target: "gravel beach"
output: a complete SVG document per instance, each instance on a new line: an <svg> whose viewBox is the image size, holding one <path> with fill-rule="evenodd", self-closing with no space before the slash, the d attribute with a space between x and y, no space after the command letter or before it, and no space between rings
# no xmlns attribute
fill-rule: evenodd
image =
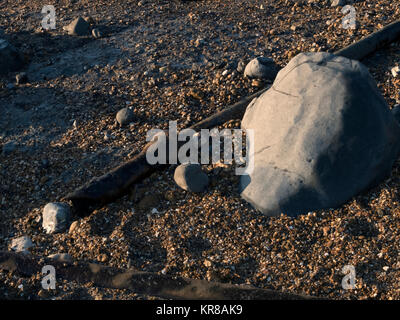
<svg viewBox="0 0 400 320"><path fill-rule="evenodd" d="M99 176L138 154L146 144L146 134L151 128L167 129L169 121L177 121L179 129L186 128L259 90L270 82L246 79L236 67L258 56L270 57L282 68L299 52L335 51L352 43L400 18L400 4L390 0L358 1L352 4L357 14L357 29L342 29L342 6L332 7L329 0L247 0L180 1L134 0L58 1L56 5L56 29L45 31L41 26L43 1L7 0L0 2L0 34L24 55L27 83L15 83L16 71L0 77L0 251L10 250L12 239L27 235L34 244L29 250L35 257L67 252L74 261L92 262L110 266L226 283L247 284L257 287L333 299L400 299L400 196L400 160L396 162L389 177L373 188L355 197L339 208L313 212L293 218L287 216L265 217L241 198L238 190L239 176L235 175L235 167L221 163L201 166L209 178L209 185L205 192L192 193L179 188L174 180L175 165L155 173L133 188L130 194L84 217L72 216L71 226L64 232L47 234L42 226L43 207L50 202L62 202L65 196L94 177ZM0 299L161 299L125 290L110 289L59 280L55 290L46 291L41 288L41 274L24 278L10 272L0 271ZM400 77L394 77L390 69L400 65L400 42L395 42L362 61L368 68L390 108L400 103ZM64 28L80 15L101 31L101 37L68 35ZM342 288L343 268L347 264L355 267L356 287L350 291ZM120 127L115 121L117 111L131 107L133 116L129 124ZM240 119L226 122L221 128L240 128ZM4 152L5 144L14 143L12 150Z"/></svg>

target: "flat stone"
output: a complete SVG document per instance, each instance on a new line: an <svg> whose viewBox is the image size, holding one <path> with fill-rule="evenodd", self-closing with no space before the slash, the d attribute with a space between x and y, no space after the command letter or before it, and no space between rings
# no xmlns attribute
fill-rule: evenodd
<svg viewBox="0 0 400 320"><path fill-rule="evenodd" d="M190 192L201 192L205 191L209 183L209 179L206 173L203 172L199 164L181 164L175 169L174 178L177 185L183 189Z"/></svg>
<svg viewBox="0 0 400 320"><path fill-rule="evenodd" d="M76 231L79 225L79 222L77 221L73 221L75 222L72 222L69 228L69 232L70 234L74 233L75 229Z"/></svg>
<svg viewBox="0 0 400 320"><path fill-rule="evenodd" d="M69 223L70 217L70 208L68 204L64 203L47 203L43 210L43 219L42 226L47 233L55 233L65 231Z"/></svg>
<svg viewBox="0 0 400 320"><path fill-rule="evenodd" d="M124 108L120 110L119 110L116 116L116 119L118 123L121 127L126 125L133 121L134 119L134 114L131 108Z"/></svg>
<svg viewBox="0 0 400 320"><path fill-rule="evenodd" d="M374 80L364 65L357 61L327 53L300 53L283 69L279 72L272 87L248 106L242 121L242 128L254 130L254 151L250 156L254 161L254 170L240 177L241 196L266 215L278 215L282 213L294 216L316 210L338 207L358 194L376 184L388 176L400 150L400 127L388 107Z"/></svg>
<svg viewBox="0 0 400 320"><path fill-rule="evenodd" d="M26 236L21 236L23 237L16 238L12 240L11 245L11 250L18 252L24 252L26 253L30 251L28 250L34 246L30 237Z"/></svg>
<svg viewBox="0 0 400 320"><path fill-rule="evenodd" d="M398 66L396 66L392 68L391 69L392 76L396 78L399 74L400 72L400 67Z"/></svg>

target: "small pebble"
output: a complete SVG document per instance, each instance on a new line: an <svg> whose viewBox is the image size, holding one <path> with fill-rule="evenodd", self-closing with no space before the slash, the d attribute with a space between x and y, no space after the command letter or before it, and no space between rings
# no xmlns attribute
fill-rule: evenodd
<svg viewBox="0 0 400 320"><path fill-rule="evenodd" d="M71 234L78 228L79 224L79 222L77 221L73 221L75 222L72 222L69 228L69 234Z"/></svg>
<svg viewBox="0 0 400 320"><path fill-rule="evenodd" d="M69 35L83 36L89 34L89 24L84 18L80 17L78 17L69 24L68 26L64 27L64 30L68 32Z"/></svg>
<svg viewBox="0 0 400 320"><path fill-rule="evenodd" d="M43 219L42 226L47 233L55 233L64 231L67 227L70 217L70 208L68 204L64 203L54 202L56 203L49 203L44 207L43 212Z"/></svg>
<svg viewBox="0 0 400 320"><path fill-rule="evenodd" d="M203 172L199 164L180 164L176 169L174 175L174 179L177 185L183 189L187 191L194 192L203 192L207 187L209 183L209 179L206 173Z"/></svg>

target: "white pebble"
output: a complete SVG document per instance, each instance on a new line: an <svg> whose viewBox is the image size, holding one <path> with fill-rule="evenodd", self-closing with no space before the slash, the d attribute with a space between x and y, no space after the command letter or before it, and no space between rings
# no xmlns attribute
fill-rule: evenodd
<svg viewBox="0 0 400 320"><path fill-rule="evenodd" d="M393 67L391 70L392 75L393 77L397 77L400 72L400 70L399 66L395 66L397 67Z"/></svg>

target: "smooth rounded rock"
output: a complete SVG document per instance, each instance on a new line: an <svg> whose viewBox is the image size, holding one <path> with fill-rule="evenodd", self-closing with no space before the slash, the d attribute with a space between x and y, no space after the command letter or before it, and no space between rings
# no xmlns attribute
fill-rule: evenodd
<svg viewBox="0 0 400 320"><path fill-rule="evenodd" d="M120 110L119 110L116 116L116 119L118 123L121 127L126 125L133 121L134 119L134 114L131 108L124 108Z"/></svg>
<svg viewBox="0 0 400 320"><path fill-rule="evenodd" d="M187 191L194 192L201 192L205 191L209 183L209 179L206 173L203 172L199 164L180 164L175 170L174 179L178 186Z"/></svg>
<svg viewBox="0 0 400 320"><path fill-rule="evenodd" d="M240 60L237 65L237 69L236 67L237 72L241 73L244 72L246 65L243 60Z"/></svg>
<svg viewBox="0 0 400 320"><path fill-rule="evenodd" d="M347 4L347 0L332 0L331 3L331 7L341 6L345 6Z"/></svg>

